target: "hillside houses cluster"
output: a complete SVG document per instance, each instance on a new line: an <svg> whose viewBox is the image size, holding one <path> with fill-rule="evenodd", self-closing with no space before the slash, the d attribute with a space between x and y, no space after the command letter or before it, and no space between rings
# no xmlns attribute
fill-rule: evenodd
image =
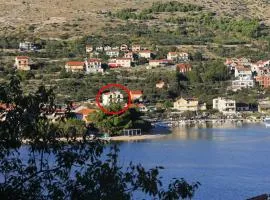
<svg viewBox="0 0 270 200"><path fill-rule="evenodd" d="M112 69L119 68L129 68L135 65L146 64L148 70L149 69L159 66L166 66L170 65L180 69L179 71L184 73L191 70L191 65L181 65L181 63L188 63L190 55L186 52L168 52L167 56L161 59L155 59L157 53L142 46L137 44L129 46L125 44L120 45L122 46L115 46L103 45L99 46L87 45L85 46L85 50L89 58L84 60L70 60L66 62L64 67L67 72L71 72L76 73L76 72L93 73L103 73L106 68ZM31 70L31 66L29 64L30 58L26 56L18 56L15 58L15 62L14 66L19 70ZM27 42L20 43L20 48L30 50L33 48L33 43ZM109 60L105 61L101 59L101 54L108 56Z"/></svg>
<svg viewBox="0 0 270 200"><path fill-rule="evenodd" d="M270 85L270 60L265 61L251 62L251 60L247 58L227 58L224 64L234 73L235 80L232 81L231 89L234 91L240 90L244 88L251 88L255 86L255 82L260 86L264 88L268 88Z"/></svg>

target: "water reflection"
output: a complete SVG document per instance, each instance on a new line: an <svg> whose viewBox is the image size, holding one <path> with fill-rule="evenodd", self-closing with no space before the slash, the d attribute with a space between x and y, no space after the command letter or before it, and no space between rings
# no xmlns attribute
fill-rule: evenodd
<svg viewBox="0 0 270 200"><path fill-rule="evenodd" d="M162 138L165 139L189 140L213 140L224 141L228 139L228 138L225 134L225 132L228 133L228 131L237 129L239 128L248 127L249 125L241 123L230 122L227 122L223 123L214 123L195 124L190 126L186 126L174 127L172 130L172 135L171 133L168 137Z"/></svg>

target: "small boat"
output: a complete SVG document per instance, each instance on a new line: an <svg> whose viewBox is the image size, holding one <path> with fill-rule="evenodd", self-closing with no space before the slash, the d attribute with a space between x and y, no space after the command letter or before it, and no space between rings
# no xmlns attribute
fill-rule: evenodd
<svg viewBox="0 0 270 200"><path fill-rule="evenodd" d="M270 127L270 117L266 117L264 120L264 123L266 127Z"/></svg>

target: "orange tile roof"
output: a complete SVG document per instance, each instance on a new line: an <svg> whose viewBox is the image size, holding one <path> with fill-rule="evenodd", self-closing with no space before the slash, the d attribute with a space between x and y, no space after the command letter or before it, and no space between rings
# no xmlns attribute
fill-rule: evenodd
<svg viewBox="0 0 270 200"><path fill-rule="evenodd" d="M251 69L243 66L236 66L236 69L240 71L251 71Z"/></svg>
<svg viewBox="0 0 270 200"><path fill-rule="evenodd" d="M16 59L29 59L29 57L27 56L16 56Z"/></svg>
<svg viewBox="0 0 270 200"><path fill-rule="evenodd" d="M89 115L89 114L94 112L97 110L95 109L91 109L86 108L79 110L77 113L84 115Z"/></svg>
<svg viewBox="0 0 270 200"><path fill-rule="evenodd" d="M183 69L187 68L191 68L191 64L181 63L182 64L177 64L177 68Z"/></svg>
<svg viewBox="0 0 270 200"><path fill-rule="evenodd" d="M132 90L131 89L130 94L135 95L142 95L144 93L140 90Z"/></svg>
<svg viewBox="0 0 270 200"><path fill-rule="evenodd" d="M96 58L92 58L88 59L88 62L101 62L103 60Z"/></svg>
<svg viewBox="0 0 270 200"><path fill-rule="evenodd" d="M78 61L69 61L65 64L71 66L80 66L84 65L84 62Z"/></svg>

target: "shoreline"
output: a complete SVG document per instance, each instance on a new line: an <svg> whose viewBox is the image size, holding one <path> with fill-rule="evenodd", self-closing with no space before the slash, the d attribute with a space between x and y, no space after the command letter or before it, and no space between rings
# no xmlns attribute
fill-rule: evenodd
<svg viewBox="0 0 270 200"><path fill-rule="evenodd" d="M104 138L100 137L102 138L97 137L96 139L98 140L111 141L136 141L143 140L154 139L158 139L166 136L169 134L141 134L143 135L126 136L115 136ZM62 138L57 138L58 142L59 141L67 142L67 139L64 137L60 137ZM74 139L77 141L82 141L84 140L82 136L79 136ZM29 143L30 140L28 139L24 139L23 138L22 143L26 144ZM95 139L93 138L89 138L89 136L86 140L90 141ZM69 141L70 141L74 140L70 138Z"/></svg>
<svg viewBox="0 0 270 200"><path fill-rule="evenodd" d="M263 123L263 120L259 119L198 119L190 120L192 119L188 119L186 120L177 120L179 121L167 120L169 121L164 120L164 123L168 124L168 126L173 127L178 127L192 125L209 124L220 124L220 125L228 123L237 123L250 124L254 124Z"/></svg>
<svg viewBox="0 0 270 200"><path fill-rule="evenodd" d="M145 134L145 135L129 136L117 136L109 137L109 140L112 141L130 141L143 140L154 139L158 139L166 136L169 134Z"/></svg>

